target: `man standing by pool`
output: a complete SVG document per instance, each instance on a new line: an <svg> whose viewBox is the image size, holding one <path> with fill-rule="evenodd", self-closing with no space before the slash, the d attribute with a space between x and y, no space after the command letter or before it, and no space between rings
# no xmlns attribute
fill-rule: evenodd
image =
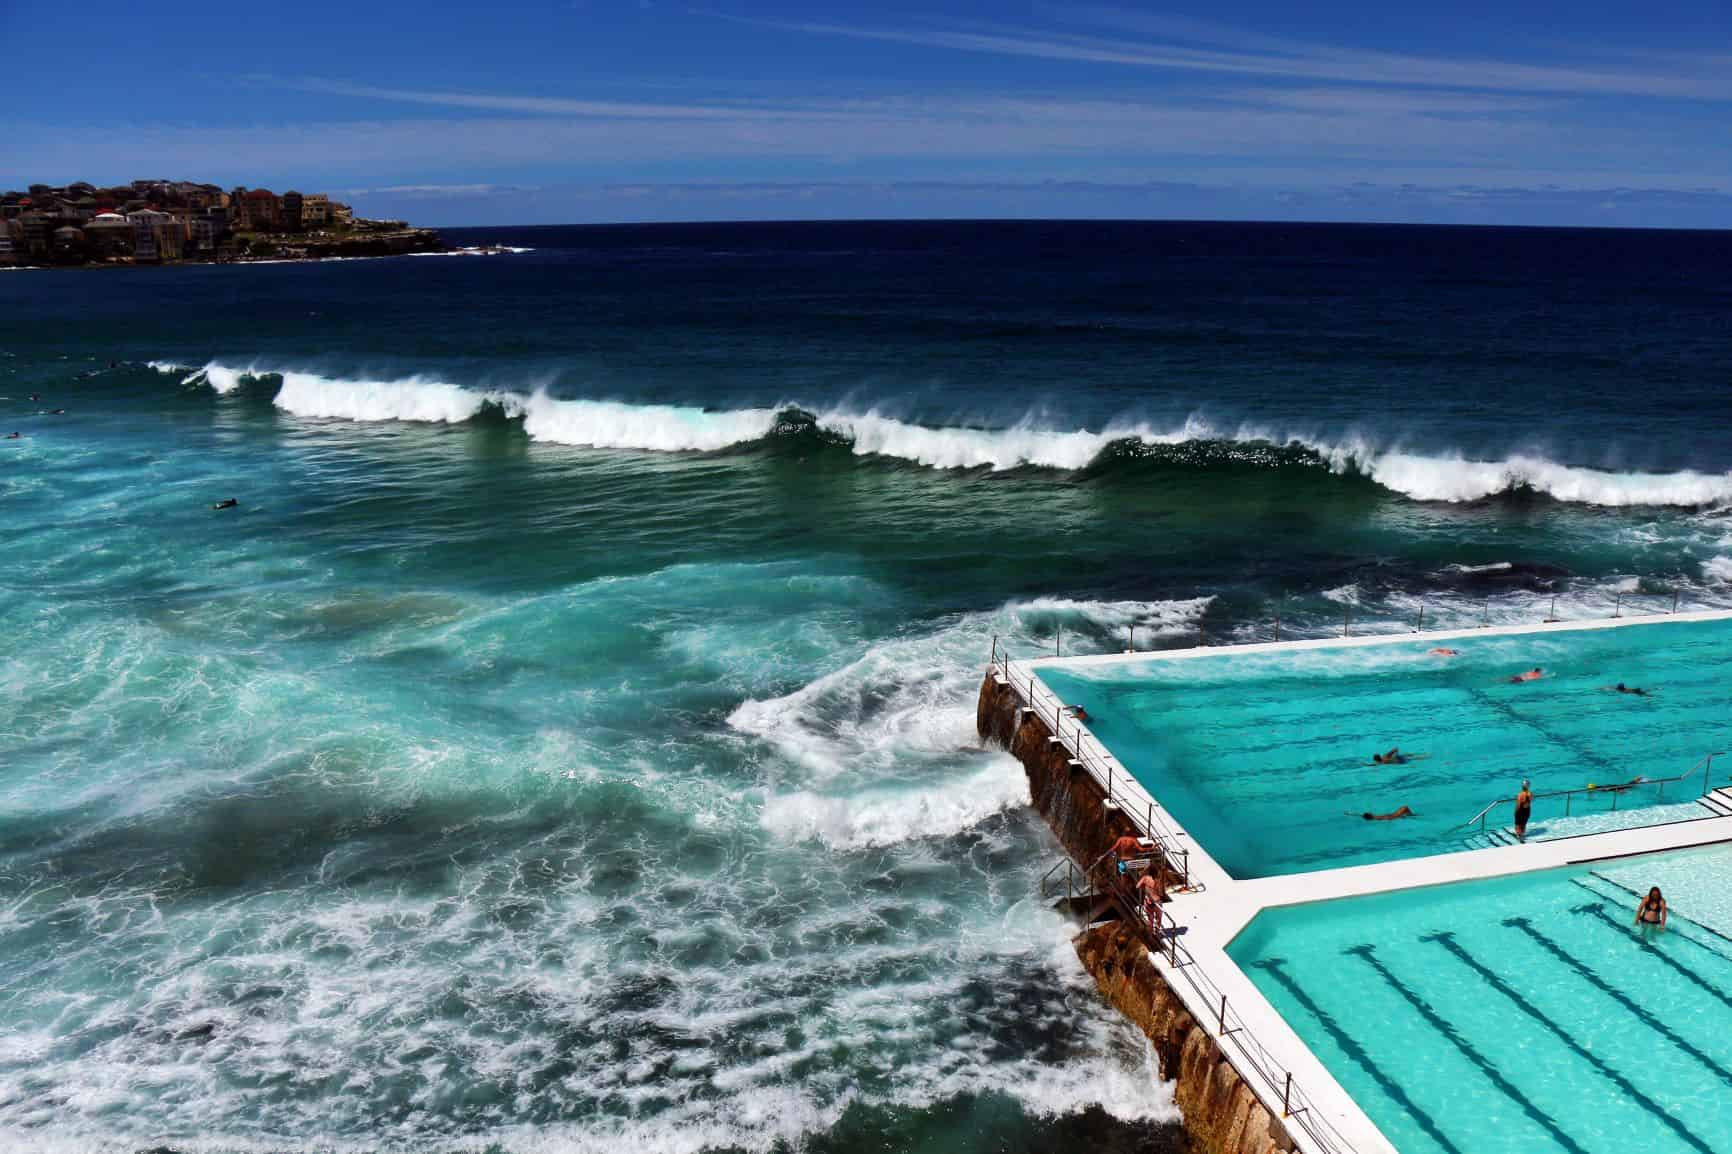
<svg viewBox="0 0 1732 1154"><path fill-rule="evenodd" d="M1514 833L1519 841L1525 842L1525 834L1531 813L1533 797L1528 779L1524 779L1515 800L1514 823Z"/></svg>

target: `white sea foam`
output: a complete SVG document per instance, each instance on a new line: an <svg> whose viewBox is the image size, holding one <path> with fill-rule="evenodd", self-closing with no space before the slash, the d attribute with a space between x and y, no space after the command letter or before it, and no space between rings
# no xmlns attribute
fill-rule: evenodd
<svg viewBox="0 0 1732 1154"><path fill-rule="evenodd" d="M275 397L276 407L300 416L365 421L407 421L457 423L473 418L492 397L451 384L419 377L391 381L349 380L287 370L281 373L282 384Z"/></svg>
<svg viewBox="0 0 1732 1154"><path fill-rule="evenodd" d="M1011 758L996 758L986 768L932 788L870 789L847 795L830 795L803 790L769 799L761 822L767 830L790 841L817 838L834 849L849 850L885 845L916 838L954 835L1003 810L1030 803L1026 776Z"/></svg>
<svg viewBox="0 0 1732 1154"><path fill-rule="evenodd" d="M818 411L818 426L848 440L855 454L900 459L939 469L1084 468L1110 446L1122 442L1171 446L1206 440L1291 447L1316 454L1315 460L1338 474L1363 476L1392 491L1420 501L1461 503L1524 488L1566 502L1614 507L1645 506L1705 507L1732 503L1732 475L1685 470L1665 473L1617 472L1559 463L1534 454L1515 454L1500 460L1477 460L1458 454L1424 453L1356 438L1341 442L1288 436L1248 425L1226 432L1195 416L1166 430L1143 423L1110 423L1097 430L1057 428L1032 416L1008 427L931 426L884 415L836 408ZM240 368L213 361L186 378L187 383L206 383L219 392L232 392L245 376L280 375L278 406L301 415L364 421L462 422L492 403L522 423L526 434L535 439L575 446L663 451L713 451L763 438L776 425L777 408L718 410L689 406L555 398L541 391L481 390L420 375L388 380L356 379L251 366ZM173 372L181 366L152 361L158 371Z"/></svg>
<svg viewBox="0 0 1732 1154"><path fill-rule="evenodd" d="M636 405L617 402L555 399L539 392L525 399L515 399L506 407L509 413L522 415L525 433L533 439L582 447L672 451L713 451L763 438L776 423L775 409L747 409L716 412L688 406Z"/></svg>
<svg viewBox="0 0 1732 1154"><path fill-rule="evenodd" d="M1702 572L1705 579L1718 584L1725 585L1732 584L1732 557L1724 556L1716 556L1705 561L1702 566Z"/></svg>

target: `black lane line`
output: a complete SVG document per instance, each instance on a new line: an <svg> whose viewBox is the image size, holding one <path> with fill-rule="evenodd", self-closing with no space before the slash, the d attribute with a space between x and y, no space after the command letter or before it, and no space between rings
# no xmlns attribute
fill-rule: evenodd
<svg viewBox="0 0 1732 1154"><path fill-rule="evenodd" d="M1476 959L1455 941L1453 933L1445 931L1425 936L1422 940L1440 944L1507 999L1519 1010L1556 1037L1580 1057L1614 1083L1629 1097L1675 1133L1682 1141L1703 1154L1715 1154L1713 1148L1692 1133L1658 1103L1644 1094L1629 1081L1627 1077L1580 1044L1577 1040L1527 1002L1499 976Z"/></svg>
<svg viewBox="0 0 1732 1154"><path fill-rule="evenodd" d="M1732 937L1688 916L1668 909L1668 921L1681 920L1732 947ZM1639 899L1645 896L1642 892L1595 871L1589 871L1591 876L1625 892L1631 896ZM1732 956L1726 960L1732 961Z"/></svg>
<svg viewBox="0 0 1732 1154"><path fill-rule="evenodd" d="M1614 774L1621 772L1621 768L1572 738L1553 732L1535 719L1524 716L1507 702L1498 699L1475 687L1463 686L1467 693L1494 712L1501 714L1517 724L1535 731L1549 741L1570 751L1583 760Z"/></svg>
<svg viewBox="0 0 1732 1154"><path fill-rule="evenodd" d="M1360 1043L1338 1025L1329 1014L1316 1004L1297 982L1281 968L1286 964L1282 959L1266 959L1253 964L1267 973L1278 983L1308 1012L1314 1017L1345 1054L1370 1076L1385 1093L1412 1116L1421 1129L1440 1146L1453 1154L1466 1154L1445 1136L1433 1118L1410 1098L1402 1087L1380 1068Z"/></svg>
<svg viewBox="0 0 1732 1154"><path fill-rule="evenodd" d="M1532 926L1526 917L1512 917L1504 920L1504 925L1516 928L1558 960L1615 1001L1636 1018L1708 1069L1731 1087L1732 1073L1623 992L1604 980L1585 964L1565 950L1547 935ZM1575 912L1599 913L1603 919L1604 913L1595 908L1584 907Z"/></svg>
<svg viewBox="0 0 1732 1154"><path fill-rule="evenodd" d="M1626 936L1680 976L1694 984L1729 1008L1732 1008L1732 997L1671 957L1655 943L1642 938L1639 932L1632 926L1626 925L1606 913L1602 905L1591 904L1573 908L1571 912L1593 916ZM1724 955L1683 935L1677 934L1681 940L1697 945L1715 956L1724 960Z"/></svg>
<svg viewBox="0 0 1732 1154"><path fill-rule="evenodd" d="M1559 1145L1575 1154L1586 1154L1582 1147L1565 1132L1553 1118L1528 1099L1481 1053L1450 1023L1416 992L1405 985L1375 955L1373 945L1363 944L1342 951L1364 961L1435 1030L1449 1040L1465 1058L1482 1071L1495 1086L1509 1098L1531 1119L1548 1132Z"/></svg>

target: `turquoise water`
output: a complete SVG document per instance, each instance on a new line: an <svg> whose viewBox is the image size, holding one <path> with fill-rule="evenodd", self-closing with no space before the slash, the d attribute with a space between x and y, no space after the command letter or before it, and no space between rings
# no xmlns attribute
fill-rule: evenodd
<svg viewBox="0 0 1732 1154"><path fill-rule="evenodd" d="M1038 887L1059 854L1014 759L977 742L974 701L993 634L1019 655L1157 644L1255 635L1278 604L1293 635L1326 635L1350 598L1356 619L1530 621L1556 591L1567 615L1603 615L1634 590L1697 608L1732 603L1732 442L1703 432L1729 426L1731 234L960 223L559 229L471 236L535 249L507 257L0 275L0 1137L0 1151L216 1154L1002 1154L1142 1154L1179 1145L1145 1037L1100 999Z"/></svg>
<svg viewBox="0 0 1732 1154"><path fill-rule="evenodd" d="M1732 622L1656 622L1618 629L1465 638L1447 643L1459 657L1432 656L1433 641L1044 669L1040 676L1063 700L1087 707L1092 731L1227 871L1238 877L1267 876L1464 849L1462 824L1495 798L1513 796L1525 776L1536 793L1681 774L1707 754L1726 747L1729 728L1724 689L1732 662ZM1570 799L1570 823L1561 800L1537 801L1528 836L1569 831L1576 817L1688 799L1703 792L1699 781ZM1399 766L1373 765L1372 754L1395 747L1423 756ZM1367 822L1358 814L1392 812L1405 804L1417 815L1402 821ZM1540 682L1509 684L1509 675L1538 666L1547 674ZM1634 697L1609 691L1618 681L1652 690L1651 697ZM1676 819L1678 809L1633 817L1634 822ZM1506 806L1493 814L1506 827L1513 812Z"/></svg>
<svg viewBox="0 0 1732 1154"><path fill-rule="evenodd" d="M1732 882L1732 852L1718 849L1275 910L1262 914L1230 945L1229 953L1402 1154L1604 1154L1724 1151L1732 1126L1732 942L1712 896ZM1673 918L1668 932L1644 941L1631 926L1638 894L1663 873Z"/></svg>

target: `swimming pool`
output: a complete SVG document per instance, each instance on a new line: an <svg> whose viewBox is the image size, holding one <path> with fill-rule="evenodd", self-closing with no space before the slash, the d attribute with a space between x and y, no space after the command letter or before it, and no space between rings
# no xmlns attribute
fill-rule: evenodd
<svg viewBox="0 0 1732 1154"><path fill-rule="evenodd" d="M1705 1154L1732 1148L1732 938L1722 894L1732 887L1732 850L1716 848L1264 911L1231 943L1227 952L1402 1154L1492 1154L1560 1151L1566 1154ZM1673 920L1668 932L1645 941L1631 925L1638 895L1663 878Z"/></svg>
<svg viewBox="0 0 1732 1154"><path fill-rule="evenodd" d="M1725 745L1729 727L1726 687L1732 670L1732 620L1658 622L1620 627L1398 641L1373 645L1271 650L1037 667L1038 675L1064 702L1086 706L1091 731L1233 877L1257 877L1460 850L1475 843L1461 826L1491 800L1512 796L1525 776L1539 793L1678 775ZM1688 802L1703 791L1700 782L1578 795L1565 801L1541 800L1535 807L1529 838L1710 815ZM1401 765L1375 765L1371 755L1397 746L1420 757ZM1405 804L1417 817L1373 823L1358 815L1394 811ZM1510 675L1538 666L1546 672L1538 682L1510 684ZM1619 680L1651 690L1649 697L1618 694L1609 688ZM1633 818L1607 816L1613 807L1647 811ZM1458 657L1433 655L1439 644L1461 651ZM1732 767L1729 757L1713 784L1724 784ZM1507 806L1493 815L1505 827L1513 816ZM1657 802L1684 804L1656 811Z"/></svg>

